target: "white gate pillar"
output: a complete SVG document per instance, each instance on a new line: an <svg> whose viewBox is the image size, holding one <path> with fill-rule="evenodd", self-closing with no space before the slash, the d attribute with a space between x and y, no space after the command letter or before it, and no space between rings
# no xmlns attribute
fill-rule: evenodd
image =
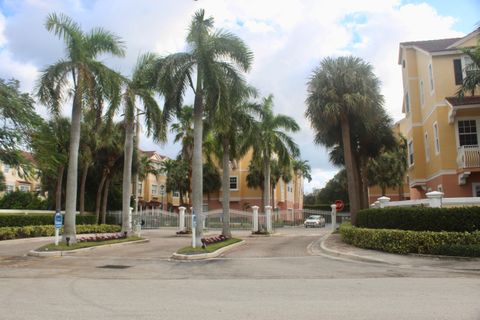
<svg viewBox="0 0 480 320"><path fill-rule="evenodd" d="M441 208L442 206L442 199L444 194L443 192L435 191L431 191L433 192L426 193L426 195L429 201L429 206L432 207Z"/></svg>
<svg viewBox="0 0 480 320"><path fill-rule="evenodd" d="M381 196L383 197L378 198L378 200L380 204L380 208L385 208L390 201L390 198L385 196Z"/></svg>
<svg viewBox="0 0 480 320"><path fill-rule="evenodd" d="M335 231L336 229L336 215L337 211L336 208L336 204L332 204L331 207L331 216L332 230Z"/></svg>
<svg viewBox="0 0 480 320"><path fill-rule="evenodd" d="M259 207L257 206L252 206L253 213L252 222L252 232L258 232L259 219L258 212Z"/></svg>
<svg viewBox="0 0 480 320"><path fill-rule="evenodd" d="M272 231L272 206L265 206L266 224L266 228L268 233L271 233Z"/></svg>
<svg viewBox="0 0 480 320"><path fill-rule="evenodd" d="M182 206L183 207L179 207L179 231L184 231L185 227L185 212L186 208Z"/></svg>

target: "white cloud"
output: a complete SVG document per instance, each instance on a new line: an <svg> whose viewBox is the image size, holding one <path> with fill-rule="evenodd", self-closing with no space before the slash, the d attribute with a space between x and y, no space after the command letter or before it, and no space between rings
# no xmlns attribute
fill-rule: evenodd
<svg viewBox="0 0 480 320"><path fill-rule="evenodd" d="M231 0L220 1L216 0L184 1L165 0L161 1L139 0L134 2L126 0L109 1L55 0L6 0L3 5L9 12L8 16L0 13L0 77L5 78L17 77L21 80L25 89L30 92L39 70L63 56L63 43L52 34L48 33L43 26L47 13L55 11L65 13L81 24L84 31L96 26L101 26L121 36L127 46L127 56L123 59L103 58L106 63L126 74L130 72L139 54L149 51L166 54L185 49L185 37L192 14L200 8L205 8L207 15L214 16L217 28L227 29L241 37L251 48L255 55L255 60L248 78L265 95L274 93L276 111L294 117L303 128L295 137L301 148L303 158L309 160L314 172L314 181L307 186L321 187L337 170L329 164L327 151L313 144L313 133L304 117L306 92L306 83L313 70L324 57L350 54L357 55L370 62L382 82L382 92L385 97L387 110L396 120L401 117L402 86L400 69L397 63L399 41L406 41L450 37L463 35L453 30L455 18L440 16L432 6L424 3L402 5L399 0L366 0L362 1L340 0L333 2L298 0L285 1ZM143 137L141 145L147 149L155 149L170 156L177 154L178 147L170 144L160 147Z"/></svg>

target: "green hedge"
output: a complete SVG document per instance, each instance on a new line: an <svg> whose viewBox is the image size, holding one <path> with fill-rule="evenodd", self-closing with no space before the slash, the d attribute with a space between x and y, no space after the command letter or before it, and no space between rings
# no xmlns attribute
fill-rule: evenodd
<svg viewBox="0 0 480 320"><path fill-rule="evenodd" d="M480 245L480 231L470 232L443 232L421 231L396 230L388 229L370 229L353 227L349 223L345 223L340 226L340 232L344 242L363 248L379 250L392 253L405 254L411 253L430 254L446 254L450 255L455 250L463 255L470 255L479 251L475 251Z"/></svg>
<svg viewBox="0 0 480 320"><path fill-rule="evenodd" d="M42 215L33 214L31 215L0 215L0 227L20 227L24 226L47 225L54 225L54 214L46 215L48 214ZM96 215L76 215L76 225L82 225L86 224L90 225L96 223Z"/></svg>
<svg viewBox="0 0 480 320"><path fill-rule="evenodd" d="M441 208L419 207L388 207L390 208L368 209L359 211L357 217L357 226L366 228L411 230L418 231L431 231L472 232L480 229L480 207L463 207Z"/></svg>
<svg viewBox="0 0 480 320"><path fill-rule="evenodd" d="M55 236L55 229L53 225L38 225L34 226L14 227L0 227L0 240L16 239L34 237L51 236ZM122 227L116 225L77 225L76 230L77 234L92 233L105 233L120 232ZM63 232L63 227L60 231L61 235Z"/></svg>
<svg viewBox="0 0 480 320"><path fill-rule="evenodd" d="M33 192L14 191L12 192L7 192L4 196L0 198L0 209L23 209L40 210L44 210L48 209L48 201L44 200L40 198Z"/></svg>

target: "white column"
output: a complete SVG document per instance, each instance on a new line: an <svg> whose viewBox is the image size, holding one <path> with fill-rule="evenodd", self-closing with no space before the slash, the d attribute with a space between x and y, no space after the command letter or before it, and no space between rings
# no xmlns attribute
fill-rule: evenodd
<svg viewBox="0 0 480 320"><path fill-rule="evenodd" d="M258 211L259 207L257 206L252 206L253 213L252 222L252 232L258 232L258 221L259 223L258 219L259 219L258 215Z"/></svg>
<svg viewBox="0 0 480 320"><path fill-rule="evenodd" d="M429 201L429 206L432 207L441 208L442 206L442 199L444 194L443 192L435 191L431 191L433 192L426 193L426 195Z"/></svg>
<svg viewBox="0 0 480 320"><path fill-rule="evenodd" d="M184 207L179 207L179 231L184 231L185 227L185 212L186 208Z"/></svg>
<svg viewBox="0 0 480 320"><path fill-rule="evenodd" d="M378 199L380 206L380 208L385 208L388 203L390 200L390 198L388 197L383 196L379 198Z"/></svg>
<svg viewBox="0 0 480 320"><path fill-rule="evenodd" d="M271 233L272 231L272 206L265 206L266 224L266 228L268 233Z"/></svg>
<svg viewBox="0 0 480 320"><path fill-rule="evenodd" d="M336 204L332 204L331 207L331 216L332 230L335 231L336 229L336 212L337 214L336 208Z"/></svg>
<svg viewBox="0 0 480 320"><path fill-rule="evenodd" d="M128 230L132 230L132 214L133 208L131 207L130 206L129 211L128 221L129 225Z"/></svg>

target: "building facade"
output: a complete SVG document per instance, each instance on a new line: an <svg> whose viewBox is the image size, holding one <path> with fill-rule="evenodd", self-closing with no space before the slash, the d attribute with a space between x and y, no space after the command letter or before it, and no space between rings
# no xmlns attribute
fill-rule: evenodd
<svg viewBox="0 0 480 320"><path fill-rule="evenodd" d="M425 198L425 193L437 190L445 193L445 197L463 197L480 196L480 149L479 145L480 135L480 98L477 91L475 96L467 96L461 101L455 97L468 70L464 68L470 63L469 57L463 53L462 48L475 47L480 41L480 28L464 37L435 40L405 42L400 44L398 62L402 69L403 88L404 96L402 109L405 116L398 124L403 135L407 138L408 150L408 176L409 198L414 199Z"/></svg>
<svg viewBox="0 0 480 320"><path fill-rule="evenodd" d="M14 191L33 192L41 192L41 183L39 179L37 174L33 172L27 176L23 173L21 168L16 168L4 163L0 163L0 169L5 179L5 191L1 192L0 195L1 196L6 193ZM22 152L23 157L30 162L35 170L35 162L31 153L27 152Z"/></svg>

